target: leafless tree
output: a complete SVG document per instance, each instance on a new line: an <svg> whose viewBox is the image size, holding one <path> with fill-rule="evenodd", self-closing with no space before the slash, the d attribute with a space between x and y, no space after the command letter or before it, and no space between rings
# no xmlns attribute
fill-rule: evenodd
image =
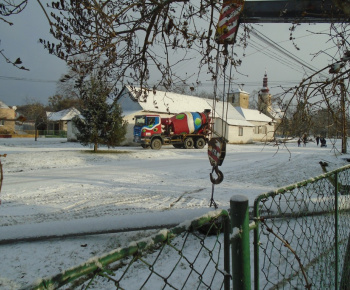
<svg viewBox="0 0 350 290"><path fill-rule="evenodd" d="M330 43L334 43L331 49L327 51L321 49L314 54L315 59L325 53L331 61L329 65L312 74L305 77L298 86L291 88L285 88L284 93L280 96L279 103L284 112L289 106L294 105L300 106L302 104L303 108L297 114L299 121L307 120L300 127L309 134L317 134L315 128L320 127L316 122L321 120L315 117L321 112L326 109L329 113L327 117L328 123L332 130L327 130L334 135L343 137L343 145L342 152L346 153L346 138L347 132L346 127L348 115L349 101L348 88L349 90L350 65L349 67L350 53L350 44L348 40L350 29L349 23L332 23L327 34ZM286 117L283 121L290 121ZM335 135L334 130L338 130Z"/></svg>
<svg viewBox="0 0 350 290"><path fill-rule="evenodd" d="M230 80L225 69L227 65L238 66L241 62L241 58L228 50L226 45L218 45L215 40L216 25L222 3L215 0L154 0L148 2L143 0L98 0L90 1L86 0L56 1L45 7L37 0L48 19L51 33L56 40L55 44L44 39L39 40L49 52L65 60L70 68L82 80L97 69L102 75L115 84L134 84L143 88L161 87L171 89L174 85L185 84L189 78L181 69L181 63L196 59L198 73L204 69L216 81L219 77ZM280 98L279 102L285 109L289 104L302 102L305 107L305 112L309 114L324 107L335 108L334 103L348 98L342 95L348 85L349 69L348 60L350 56L348 38L349 23L331 23L327 34L336 51L330 56L333 60L330 65L317 72L304 78L296 88L285 88L285 92ZM25 8L27 0L6 0L0 7L2 20L6 22L4 17L19 12ZM249 25L244 25L239 29L245 33L237 40L235 46L247 46L246 39L249 34ZM333 0L344 12L350 15L350 1ZM315 51L315 58L322 54L329 54L329 51ZM290 31L293 32L297 25L293 24ZM291 33L291 41L295 40Z"/></svg>
<svg viewBox="0 0 350 290"><path fill-rule="evenodd" d="M41 39L44 46L53 54L66 61L73 71L78 71L82 75L87 75L98 67L104 67L104 75L120 84L136 84L142 87L160 86L168 88L180 83L185 83L189 76L181 70L181 63L189 61L196 58L198 63L198 74L205 65L212 78L216 78L218 73L216 65L219 61L216 57L217 47L215 40L215 31L221 4L212 0L191 1L185 0L147 1L141 0L131 1L127 0L113 1L103 1L65 1L53 2L50 8L51 24L51 33L58 42L54 43ZM235 65L241 61L229 56L230 63ZM87 61L76 57L84 56ZM224 51L224 45L220 49ZM180 72L175 70L180 68Z"/></svg>
<svg viewBox="0 0 350 290"><path fill-rule="evenodd" d="M19 1L13 0L4 0L0 4L0 21L1 21L11 26L13 25L13 22L8 21L6 18L9 16L18 14L24 10L27 5L28 0L23 0ZM21 65L22 64L22 60L18 57L13 61L8 58L5 53L1 48L0 51L0 55L4 58L7 63L11 64L19 69L25 70L29 70L29 69ZM1 39L0 41L0 46L1 44Z"/></svg>

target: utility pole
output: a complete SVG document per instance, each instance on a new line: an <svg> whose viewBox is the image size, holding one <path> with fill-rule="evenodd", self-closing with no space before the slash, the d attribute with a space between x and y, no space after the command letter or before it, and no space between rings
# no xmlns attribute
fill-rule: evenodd
<svg viewBox="0 0 350 290"><path fill-rule="evenodd" d="M345 94L346 94L344 80L343 78L340 82L341 101L341 105L342 121L342 153L347 153L347 128L346 124L347 120L346 117Z"/></svg>

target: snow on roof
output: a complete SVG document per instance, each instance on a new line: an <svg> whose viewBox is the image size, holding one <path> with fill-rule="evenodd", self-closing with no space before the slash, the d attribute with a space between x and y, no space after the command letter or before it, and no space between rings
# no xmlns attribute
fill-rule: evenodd
<svg viewBox="0 0 350 290"><path fill-rule="evenodd" d="M76 115L80 115L80 113L76 108L72 107L72 108L67 109L57 112L46 112L47 117L49 121L68 121L74 118Z"/></svg>
<svg viewBox="0 0 350 290"><path fill-rule="evenodd" d="M272 107L271 114L275 119L283 119L285 112L280 109L281 108L276 107Z"/></svg>
<svg viewBox="0 0 350 290"><path fill-rule="evenodd" d="M248 121L258 121L271 122L272 119L256 110L244 109L238 107L234 107L230 104L220 101L213 102L213 100L193 96L161 91L159 90L148 90L144 89L138 99L136 95L140 90L140 88L128 86L124 88L129 91L131 98L141 106L143 111L159 113L164 113L177 114L185 111L198 112L202 112L206 109L212 109L212 116L222 118L220 119L227 120L228 125L245 126L250 127L255 126ZM148 98L143 97L144 95Z"/></svg>
<svg viewBox="0 0 350 290"><path fill-rule="evenodd" d="M227 122L229 125L245 127L253 127L256 126L251 123L245 120L238 120L229 118L228 117Z"/></svg>
<svg viewBox="0 0 350 290"><path fill-rule="evenodd" d="M232 93L241 93L250 95L248 92L244 91L239 88L234 88L236 89L233 89Z"/></svg>
<svg viewBox="0 0 350 290"><path fill-rule="evenodd" d="M252 121L269 122L273 122L273 119L272 119L264 114L257 110L241 108L242 107L235 107L240 114L248 121Z"/></svg>
<svg viewBox="0 0 350 290"><path fill-rule="evenodd" d="M0 102L0 108L5 109L9 109L9 106L8 106L4 103L1 101Z"/></svg>
<svg viewBox="0 0 350 290"><path fill-rule="evenodd" d="M163 113L167 112L171 114L176 114L185 111L202 112L206 109L211 109L211 107L208 103L206 99L192 96L179 94L170 92L166 92L158 90L148 90L144 89L141 96L139 98L139 102L138 102L144 111ZM129 86L124 87L130 92L131 96L135 99L137 99L136 94L141 89L134 87L134 90ZM143 97L144 94L147 95L147 99Z"/></svg>
<svg viewBox="0 0 350 290"><path fill-rule="evenodd" d="M244 126L252 127L254 125L247 121L241 113L234 107L230 104L220 101L219 101L215 103L215 113L213 109L212 114L213 117L217 116L224 120L226 120L226 114L227 116L227 122L229 125ZM210 103L212 108L213 106L213 101L208 101L209 105Z"/></svg>

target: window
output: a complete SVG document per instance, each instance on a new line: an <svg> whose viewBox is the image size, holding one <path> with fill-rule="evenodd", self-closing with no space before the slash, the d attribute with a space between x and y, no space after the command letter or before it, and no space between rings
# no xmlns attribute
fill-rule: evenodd
<svg viewBox="0 0 350 290"><path fill-rule="evenodd" d="M239 127L239 134L237 135L242 136L243 136L243 127Z"/></svg>
<svg viewBox="0 0 350 290"><path fill-rule="evenodd" d="M265 126L255 126L254 129L254 133L257 134L266 134L267 132L267 127Z"/></svg>
<svg viewBox="0 0 350 290"><path fill-rule="evenodd" d="M4 126L5 124L5 120L0 120L0 126Z"/></svg>
<svg viewBox="0 0 350 290"><path fill-rule="evenodd" d="M135 116L135 125L137 126L141 126L145 125L146 120L145 116Z"/></svg>

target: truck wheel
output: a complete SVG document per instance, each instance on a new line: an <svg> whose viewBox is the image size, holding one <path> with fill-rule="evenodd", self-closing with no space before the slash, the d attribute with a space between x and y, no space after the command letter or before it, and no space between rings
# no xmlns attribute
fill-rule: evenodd
<svg viewBox="0 0 350 290"><path fill-rule="evenodd" d="M198 138L195 142L194 146L195 146L196 149L201 149L205 147L206 143L204 138Z"/></svg>
<svg viewBox="0 0 350 290"><path fill-rule="evenodd" d="M162 145L162 143L160 139L156 138L157 139L153 139L151 142L151 148L155 150L157 150L161 149Z"/></svg>
<svg viewBox="0 0 350 290"><path fill-rule="evenodd" d="M193 148L194 144L194 142L192 138L186 138L184 142L184 148L189 149Z"/></svg>

